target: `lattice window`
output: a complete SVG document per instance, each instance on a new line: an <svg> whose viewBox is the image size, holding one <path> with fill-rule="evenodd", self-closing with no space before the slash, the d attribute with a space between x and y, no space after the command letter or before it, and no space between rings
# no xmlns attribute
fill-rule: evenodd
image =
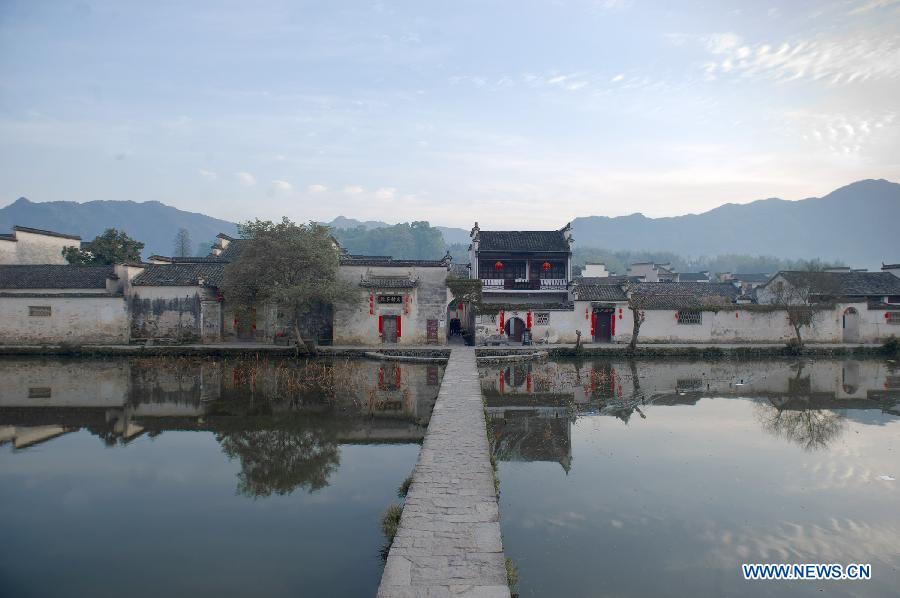
<svg viewBox="0 0 900 598"><path fill-rule="evenodd" d="M549 312L535 312L535 325L549 325L550 321L550 316Z"/></svg>
<svg viewBox="0 0 900 598"><path fill-rule="evenodd" d="M51 306L29 306L29 316L38 317L51 317Z"/></svg>
<svg viewBox="0 0 900 598"><path fill-rule="evenodd" d="M702 311L696 310L680 310L677 312L678 324L681 325L698 325L702 324Z"/></svg>
<svg viewBox="0 0 900 598"><path fill-rule="evenodd" d="M886 312L886 323L893 325L900 325L900 312Z"/></svg>
<svg viewBox="0 0 900 598"><path fill-rule="evenodd" d="M52 398L52 391L51 387L29 387L28 392L28 398L47 399Z"/></svg>

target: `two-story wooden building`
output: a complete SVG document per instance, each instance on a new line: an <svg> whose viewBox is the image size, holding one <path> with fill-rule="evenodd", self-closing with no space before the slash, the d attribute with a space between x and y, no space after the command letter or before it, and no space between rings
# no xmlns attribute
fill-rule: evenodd
<svg viewBox="0 0 900 598"><path fill-rule="evenodd" d="M497 315L480 315L476 332L481 337L496 335L514 342L520 341L525 330L532 330L533 335L550 333L551 311L571 312L572 308L568 289L572 274L572 240L570 224L558 230L542 231L482 231L477 222L471 231L470 260L470 277L482 281L483 302L503 307Z"/></svg>

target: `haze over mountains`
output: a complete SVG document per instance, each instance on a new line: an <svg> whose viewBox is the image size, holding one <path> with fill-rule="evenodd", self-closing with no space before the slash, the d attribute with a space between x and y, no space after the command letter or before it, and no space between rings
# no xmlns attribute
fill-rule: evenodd
<svg viewBox="0 0 900 598"><path fill-rule="evenodd" d="M767 199L745 204L727 204L704 213L662 218L649 218L639 214L618 217L588 216L573 220L573 234L578 246L622 250L669 251L686 256L710 256L732 253L775 256L794 259L818 257L827 260L841 260L855 267L878 268L882 261L900 261L900 184L882 180L863 180L838 189L823 197L794 201ZM21 198L0 210L0 233L7 232L15 224L81 235L87 241L107 227L117 228L146 243L145 254L171 254L173 238L179 227L188 228L195 243L208 243L220 232L236 235L236 224L197 213L188 212L157 202L136 203L131 201L55 202L36 203ZM338 228L361 226L372 229L389 225L383 222L338 217L329 224ZM469 230L438 226L448 244L469 242ZM546 228L563 226L561 222L546 222Z"/></svg>

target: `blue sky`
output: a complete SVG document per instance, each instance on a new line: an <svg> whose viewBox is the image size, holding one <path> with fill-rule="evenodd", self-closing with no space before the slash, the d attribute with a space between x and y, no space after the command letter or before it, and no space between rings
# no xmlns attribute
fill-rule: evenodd
<svg viewBox="0 0 900 598"><path fill-rule="evenodd" d="M653 2L637 0L468 2L128 2L122 1L44 2L0 0L0 206L24 195L35 201L115 199L154 200L228 219L258 217L329 220L338 215L395 222L421 218L444 225L537 228L557 226L578 215L619 215L639 211L653 217L703 211L721 204L775 196L793 199L820 195L860 178L900 179L900 8L898 0L842 0L834 2Z"/></svg>

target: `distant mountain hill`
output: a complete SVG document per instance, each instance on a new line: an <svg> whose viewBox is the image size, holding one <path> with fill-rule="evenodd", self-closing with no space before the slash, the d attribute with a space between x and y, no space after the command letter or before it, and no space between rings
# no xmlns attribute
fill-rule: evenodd
<svg viewBox="0 0 900 598"><path fill-rule="evenodd" d="M863 180L838 189L823 197L792 201L769 199L743 204L726 204L704 213L665 218L648 218L639 213L615 218L596 216L576 218L573 222L573 235L577 246L627 250L669 251L691 257L727 254L771 255L786 258L821 258L825 260L841 260L854 267L878 268L882 260L895 263L900 260L900 185L884 180Z"/></svg>
<svg viewBox="0 0 900 598"><path fill-rule="evenodd" d="M792 201L768 199L745 204L727 204L704 213L664 218L650 218L637 214L613 218L598 216L576 218L572 224L576 246L638 251L666 251L688 257L712 256L727 254L769 255L788 259L817 258L842 261L854 267L879 268L882 260L894 263L900 260L900 184L882 180L864 180L845 186L823 197ZM188 229L195 244L207 244L220 232L236 235L236 224L227 221L181 210L156 202L107 201L35 203L22 198L0 210L0 234L8 232L14 224L82 235L88 241L107 227L117 228L146 243L145 255L171 253L175 234L180 226ZM369 230L391 226L381 221L361 221L340 216L327 225L348 229L363 226ZM465 229L438 226L447 244L469 242L469 232ZM547 229L561 223L547 223Z"/></svg>
<svg viewBox="0 0 900 598"><path fill-rule="evenodd" d="M79 235L85 240L90 240L107 228L115 228L125 232L131 237L145 243L144 257L154 254L171 255L175 236L179 228L186 228L190 233L195 252L208 250L207 244L211 243L219 233L237 235L237 229L234 223L200 214L185 211L154 201L138 203L131 201L92 201L83 203L60 201L35 203L24 198L20 198L13 203L0 209L0 233L8 233L13 225L19 225Z"/></svg>

